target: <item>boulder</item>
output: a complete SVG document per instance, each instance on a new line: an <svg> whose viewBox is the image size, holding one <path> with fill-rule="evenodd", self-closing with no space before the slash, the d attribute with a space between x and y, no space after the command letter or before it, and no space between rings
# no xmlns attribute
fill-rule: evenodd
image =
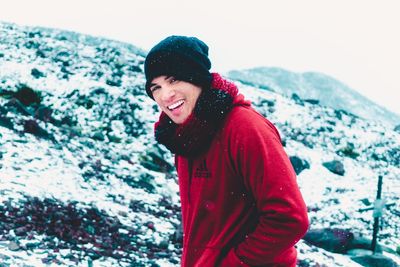
<svg viewBox="0 0 400 267"><path fill-rule="evenodd" d="M316 99L305 99L302 101L315 105L319 105L320 101Z"/></svg>
<svg viewBox="0 0 400 267"><path fill-rule="evenodd" d="M2 117L4 116L0 115L0 127L4 127L10 129L10 130L14 130L14 125L12 121L10 121L12 120L6 117Z"/></svg>
<svg viewBox="0 0 400 267"><path fill-rule="evenodd" d="M26 120L23 125L24 127L24 132L32 134L40 138L48 139L49 140L53 140L53 138L46 130L39 126L39 124L34 120Z"/></svg>
<svg viewBox="0 0 400 267"><path fill-rule="evenodd" d="M349 249L361 249L365 250L370 251L371 247L372 240L356 234L354 234L354 237L352 241L351 241L349 245ZM376 246L376 252L382 253L382 245L381 247L378 243Z"/></svg>
<svg viewBox="0 0 400 267"><path fill-rule="evenodd" d="M334 253L345 253L349 249L350 245L354 238L353 234L350 230L344 229L331 229L328 228L324 229L317 229L309 230L306 234L303 239L307 242L313 245Z"/></svg>
<svg viewBox="0 0 400 267"><path fill-rule="evenodd" d="M165 153L158 145L157 145L142 155L140 161L141 165L150 170L154 171L167 173L171 172L174 168L168 161L166 161L164 157Z"/></svg>
<svg viewBox="0 0 400 267"><path fill-rule="evenodd" d="M47 122L54 122L54 120L52 117L53 110L50 108L43 105L39 105L35 112L35 118L36 118L42 121Z"/></svg>
<svg viewBox="0 0 400 267"><path fill-rule="evenodd" d="M310 164L305 160L300 158L301 157L295 156L290 156L290 161L297 175L301 173L304 169L308 169L310 168Z"/></svg>
<svg viewBox="0 0 400 267"><path fill-rule="evenodd" d="M27 86L26 85L22 85L14 95L14 97L20 101L23 105L28 106L32 104L40 104L42 98L40 92L35 91Z"/></svg>
<svg viewBox="0 0 400 267"><path fill-rule="evenodd" d="M8 249L12 251L16 251L21 249L20 248L19 244L13 241L11 241L8 245Z"/></svg>
<svg viewBox="0 0 400 267"><path fill-rule="evenodd" d="M39 78L47 76L42 72L39 70L35 68L34 67L31 71L31 75L35 78L37 79Z"/></svg>
<svg viewBox="0 0 400 267"><path fill-rule="evenodd" d="M303 100L295 93L293 93L291 97L291 99L295 101L295 103L303 106L304 104Z"/></svg>
<svg viewBox="0 0 400 267"><path fill-rule="evenodd" d="M396 262L389 258L384 256L381 254L374 254L370 255L364 255L352 257L352 260L356 262L365 267L396 267L398 266Z"/></svg>
<svg viewBox="0 0 400 267"><path fill-rule="evenodd" d="M324 162L322 165L327 168L327 169L333 173L343 176L345 172L344 166L343 163L337 160L335 160L328 162Z"/></svg>

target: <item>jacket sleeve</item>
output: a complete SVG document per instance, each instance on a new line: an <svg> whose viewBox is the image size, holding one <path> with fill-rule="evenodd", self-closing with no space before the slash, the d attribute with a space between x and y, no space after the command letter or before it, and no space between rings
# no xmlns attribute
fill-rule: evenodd
<svg viewBox="0 0 400 267"><path fill-rule="evenodd" d="M253 232L249 233L243 241L229 252L222 262L222 266L257 266L271 263L287 250L294 246L305 233L308 227L307 209L296 181L296 176L292 166L282 146L279 134L274 125L254 111L249 111L235 119L235 127L231 127L229 144L232 160L236 169L243 178L248 191L253 195L259 216L259 222Z"/></svg>

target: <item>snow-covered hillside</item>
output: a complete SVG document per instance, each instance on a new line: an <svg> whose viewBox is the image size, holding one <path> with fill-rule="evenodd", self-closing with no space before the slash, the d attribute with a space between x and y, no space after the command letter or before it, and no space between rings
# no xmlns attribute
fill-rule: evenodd
<svg viewBox="0 0 400 267"><path fill-rule="evenodd" d="M252 69L231 71L227 74L230 78L240 80L247 84L253 84L259 87L272 90L290 97L294 94L303 99L316 100L321 104L339 110L345 110L363 118L382 122L388 126L393 127L400 125L400 115L392 112L368 99L341 82L325 74L314 72L296 73L281 68L271 67L261 67Z"/></svg>
<svg viewBox="0 0 400 267"><path fill-rule="evenodd" d="M69 32L50 29L22 27L0 22L0 262L5 266L179 266L181 238L178 188L171 153L154 142L153 125L158 116L158 107L145 95L143 68L145 52L131 45ZM372 234L372 206L375 198L378 175L383 175L383 195L389 205L384 214L378 238L384 255L399 264L399 257L396 253L400 240L400 134L377 123L363 120L345 112L291 98L236 81L242 91L260 112L276 124L281 133L286 149L298 173L298 181L308 206L311 224L310 230L337 230L350 231L352 235L370 238ZM314 246L312 241L301 240L298 244L299 266L360 266L344 251L339 253Z"/></svg>

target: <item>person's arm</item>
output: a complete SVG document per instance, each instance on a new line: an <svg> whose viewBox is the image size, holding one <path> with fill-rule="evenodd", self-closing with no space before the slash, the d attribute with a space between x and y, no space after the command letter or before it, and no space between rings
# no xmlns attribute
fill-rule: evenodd
<svg viewBox="0 0 400 267"><path fill-rule="evenodd" d="M221 266L255 266L267 264L272 262L283 253L297 243L307 230L308 224L307 210L296 181L296 176L292 166L284 150L277 130L270 122L260 118L258 114L246 112L243 116L239 116L230 134L230 152L237 169L244 179L247 189L253 194L260 217L258 225L253 232L248 234L246 238L236 247L230 250L226 257L222 260Z"/></svg>

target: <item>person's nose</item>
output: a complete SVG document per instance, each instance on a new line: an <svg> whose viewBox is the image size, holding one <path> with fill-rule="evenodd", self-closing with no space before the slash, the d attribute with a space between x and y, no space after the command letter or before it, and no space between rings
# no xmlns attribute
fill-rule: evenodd
<svg viewBox="0 0 400 267"><path fill-rule="evenodd" d="M164 90L163 91L162 100L165 102L170 102L174 97L176 92L175 91L172 87L168 86L164 88L166 89Z"/></svg>

